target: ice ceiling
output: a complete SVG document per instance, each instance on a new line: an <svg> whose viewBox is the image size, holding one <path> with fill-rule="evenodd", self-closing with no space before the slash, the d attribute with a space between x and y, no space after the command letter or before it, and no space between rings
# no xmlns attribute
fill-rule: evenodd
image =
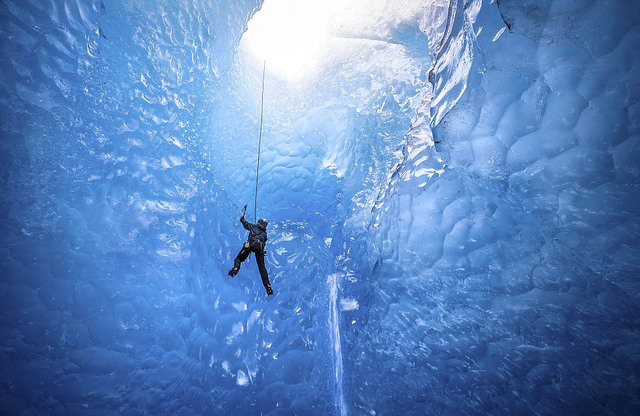
<svg viewBox="0 0 640 416"><path fill-rule="evenodd" d="M636 414L640 408L640 57L640 8L631 0L580 2L564 0L300 1L270 0L161 0L5 1L0 4L0 125L2 130L0 264L0 407L8 414L94 415L117 414L192 415L391 415ZM226 275L246 236L237 219L246 202L252 219L263 60L267 60L258 215L270 219L267 263L275 296L267 298L252 259L233 280Z"/></svg>

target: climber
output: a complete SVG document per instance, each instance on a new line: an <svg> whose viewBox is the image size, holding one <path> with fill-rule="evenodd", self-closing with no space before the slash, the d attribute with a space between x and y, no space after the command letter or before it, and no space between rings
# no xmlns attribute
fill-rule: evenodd
<svg viewBox="0 0 640 416"><path fill-rule="evenodd" d="M268 224L267 219L259 219L255 225L245 220L244 212L240 220L245 229L249 231L248 240L244 244L234 261L234 267L227 273L232 277L238 273L241 263L246 260L251 252L255 253L256 262L261 276L262 282L267 292L267 295L272 295L273 293L268 277L268 273L266 269L264 260L266 252L265 247L267 239L266 228Z"/></svg>

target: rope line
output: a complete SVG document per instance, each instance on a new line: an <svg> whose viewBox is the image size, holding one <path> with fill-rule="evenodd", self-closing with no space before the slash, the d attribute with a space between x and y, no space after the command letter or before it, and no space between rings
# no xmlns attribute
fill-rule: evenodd
<svg viewBox="0 0 640 416"><path fill-rule="evenodd" d="M257 221L257 200L258 184L260 161L261 147L261 143L263 124L264 93L265 72L266 68L266 61L265 59L263 66L262 88L261 107L260 123L259 134L258 155L257 160L256 179L256 183L254 197L254 221L258 222Z"/></svg>

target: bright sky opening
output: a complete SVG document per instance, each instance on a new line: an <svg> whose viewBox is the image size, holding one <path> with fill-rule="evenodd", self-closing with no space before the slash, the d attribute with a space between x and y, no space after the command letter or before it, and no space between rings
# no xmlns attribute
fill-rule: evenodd
<svg viewBox="0 0 640 416"><path fill-rule="evenodd" d="M243 40L251 53L260 61L267 60L267 70L281 75L289 79L296 79L301 77L317 64L327 37L327 26L331 17L340 7L345 2L338 0L266 0L261 10L249 21L247 30L243 36Z"/></svg>

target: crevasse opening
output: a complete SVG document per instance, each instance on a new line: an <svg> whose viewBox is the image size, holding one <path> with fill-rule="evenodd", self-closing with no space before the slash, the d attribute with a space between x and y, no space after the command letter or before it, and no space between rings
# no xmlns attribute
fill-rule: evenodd
<svg viewBox="0 0 640 416"><path fill-rule="evenodd" d="M582 4L567 1L393 0L331 2L291 1L129 1L113 0L30 2L6 0L0 7L0 40L7 59L0 61L0 122L3 134L0 311L0 405L9 414L227 414L236 415L635 414L639 407L640 344L638 298L640 143L638 128L640 11L632 0L599 1ZM252 258L233 279L226 275L246 235L237 220L245 202L252 222L263 60L267 60L257 216L269 218L267 264L275 295L267 298Z"/></svg>

